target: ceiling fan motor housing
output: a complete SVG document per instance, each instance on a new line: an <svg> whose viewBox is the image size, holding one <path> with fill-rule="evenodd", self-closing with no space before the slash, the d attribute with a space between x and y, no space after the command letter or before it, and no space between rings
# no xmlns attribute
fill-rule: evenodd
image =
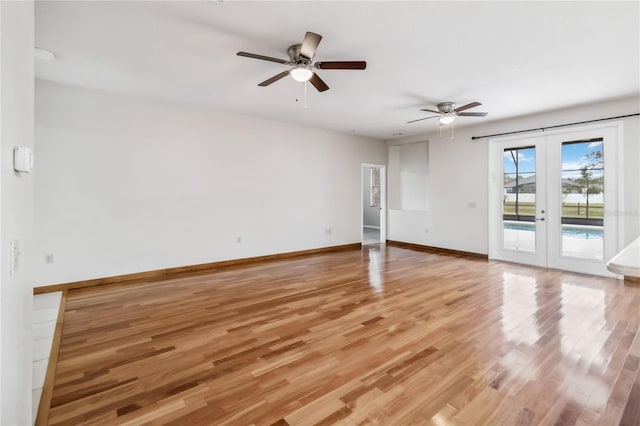
<svg viewBox="0 0 640 426"><path fill-rule="evenodd" d="M449 113L453 111L455 107L455 103L451 102L442 102L437 105L438 110L442 113Z"/></svg>
<svg viewBox="0 0 640 426"><path fill-rule="evenodd" d="M301 44L296 44L289 47L287 51L290 59L290 65L297 66L310 66L311 60L300 56Z"/></svg>

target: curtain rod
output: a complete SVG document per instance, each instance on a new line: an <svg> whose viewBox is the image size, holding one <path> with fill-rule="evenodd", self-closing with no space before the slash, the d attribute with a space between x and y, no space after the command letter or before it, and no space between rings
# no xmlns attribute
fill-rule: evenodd
<svg viewBox="0 0 640 426"><path fill-rule="evenodd" d="M639 116L640 113L636 113L632 114L624 115L619 116L604 118L571 123L557 125L531 129L516 131L501 133L494 134L481 136L472 136L471 139L473 140L492 137L502 136L521 133L537 131L544 131L548 129L558 128L563 127L576 125L590 123L623 118L635 116Z"/></svg>

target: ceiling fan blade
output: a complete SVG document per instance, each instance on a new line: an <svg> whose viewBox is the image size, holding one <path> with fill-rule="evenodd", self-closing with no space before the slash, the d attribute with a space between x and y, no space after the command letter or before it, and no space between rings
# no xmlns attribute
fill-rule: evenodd
<svg viewBox="0 0 640 426"><path fill-rule="evenodd" d="M422 111L430 112L438 114L440 114L440 111L433 110L429 109L419 109Z"/></svg>
<svg viewBox="0 0 640 426"><path fill-rule="evenodd" d="M339 69L358 70L362 70L366 69L366 61L326 61L324 62L317 62L314 66L319 69Z"/></svg>
<svg viewBox="0 0 640 426"><path fill-rule="evenodd" d="M466 116L483 117L485 116L489 113L485 112L464 112L460 113L457 113L458 116Z"/></svg>
<svg viewBox="0 0 640 426"><path fill-rule="evenodd" d="M309 81L320 93L329 89L329 87L315 72L311 78L310 79Z"/></svg>
<svg viewBox="0 0 640 426"><path fill-rule="evenodd" d="M317 47L322 39L321 35L311 32L307 32L302 43L300 50L300 56L305 58L311 60L315 54Z"/></svg>
<svg viewBox="0 0 640 426"><path fill-rule="evenodd" d="M289 74L289 70L286 70L258 84L258 86L260 86L264 87L269 85L281 79Z"/></svg>
<svg viewBox="0 0 640 426"><path fill-rule="evenodd" d="M439 115L434 115L436 116L431 116L419 119L413 120L406 123L408 124L424 120L437 117L441 116Z"/></svg>
<svg viewBox="0 0 640 426"><path fill-rule="evenodd" d="M473 102L468 104L467 104L454 109L455 112L460 112L474 107L482 105L481 103L477 102Z"/></svg>
<svg viewBox="0 0 640 426"><path fill-rule="evenodd" d="M262 55L245 52L240 51L242 52L237 52L238 57L239 56L257 59L269 61L283 64L287 64L290 62L289 61L281 59L266 56Z"/></svg>

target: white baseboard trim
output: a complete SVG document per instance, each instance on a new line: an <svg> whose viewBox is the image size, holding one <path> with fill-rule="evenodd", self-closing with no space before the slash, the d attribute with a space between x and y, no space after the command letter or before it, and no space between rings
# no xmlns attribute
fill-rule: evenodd
<svg viewBox="0 0 640 426"><path fill-rule="evenodd" d="M376 229L378 229L379 231L380 227L378 226L373 226L367 225L363 225L363 228Z"/></svg>

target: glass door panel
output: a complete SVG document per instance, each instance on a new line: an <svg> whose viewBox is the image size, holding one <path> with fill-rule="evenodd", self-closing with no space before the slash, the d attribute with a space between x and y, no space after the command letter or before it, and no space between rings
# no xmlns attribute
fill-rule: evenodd
<svg viewBox="0 0 640 426"><path fill-rule="evenodd" d="M545 190L545 164L543 160L546 150L542 138L522 138L499 141L490 144L490 195L491 199L489 217L490 258L542 266L546 265L546 229L544 216L546 199Z"/></svg>
<svg viewBox="0 0 640 426"><path fill-rule="evenodd" d="M502 213L503 249L529 252L534 253L536 249L536 230L535 223L536 201L536 147L503 148L503 208Z"/></svg>
<svg viewBox="0 0 640 426"><path fill-rule="evenodd" d="M562 233L561 246L562 244L561 256L568 257L598 260L602 261L604 257L604 234L603 229L604 207L604 159L603 138L588 140L563 142L561 150L562 162L561 180L562 196L561 225Z"/></svg>

